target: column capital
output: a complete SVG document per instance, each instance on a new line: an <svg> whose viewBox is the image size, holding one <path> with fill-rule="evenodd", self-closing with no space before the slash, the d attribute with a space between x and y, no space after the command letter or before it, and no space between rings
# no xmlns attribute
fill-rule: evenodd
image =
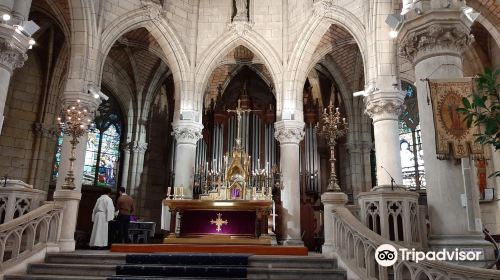
<svg viewBox="0 0 500 280"><path fill-rule="evenodd" d="M422 60L431 57L443 55L461 56L463 51L473 42L473 37L470 33L470 27L471 23L461 11L436 10L426 13L422 16L416 17L405 22L401 29L399 39L399 54L415 64Z"/></svg>
<svg viewBox="0 0 500 280"><path fill-rule="evenodd" d="M275 123L275 132L274 137L282 144L299 144L304 137L305 133L304 128L305 124L303 121L291 120L283 120Z"/></svg>
<svg viewBox="0 0 500 280"><path fill-rule="evenodd" d="M33 133L43 138L56 138L58 135L58 128L56 125L37 122L33 124Z"/></svg>
<svg viewBox="0 0 500 280"><path fill-rule="evenodd" d="M390 92L383 92L379 91L369 95L365 99L365 113L371 117L374 123L382 120L398 120L401 113L404 108L403 102L404 104L405 93L402 91L395 90Z"/></svg>
<svg viewBox="0 0 500 280"><path fill-rule="evenodd" d="M82 92L74 93L76 92L65 92L62 97L61 100L63 106L62 107L63 109L69 107L69 106L73 106L78 103L80 103L80 106L85 108L90 112L95 112L99 106L101 102L100 98L94 98L90 93Z"/></svg>
<svg viewBox="0 0 500 280"><path fill-rule="evenodd" d="M133 148L133 146L134 142L132 141L130 142L125 142L121 144L120 145L120 149L121 147L122 151L126 152L130 152Z"/></svg>
<svg viewBox="0 0 500 280"><path fill-rule="evenodd" d="M143 153L147 150L148 146L148 143L144 142L136 141L134 141L129 143L129 146L132 151L139 153Z"/></svg>
<svg viewBox="0 0 500 280"><path fill-rule="evenodd" d="M202 138L203 125L197 122L191 121L186 121L180 120L172 123L173 129L171 134L175 136L176 141L179 143L196 145L197 141Z"/></svg>
<svg viewBox="0 0 500 280"><path fill-rule="evenodd" d="M28 49L29 45L29 38L22 34L16 32L14 27L6 24L0 24L0 67L1 67L12 73L13 69L19 68L23 66L28 57L26 53Z"/></svg>

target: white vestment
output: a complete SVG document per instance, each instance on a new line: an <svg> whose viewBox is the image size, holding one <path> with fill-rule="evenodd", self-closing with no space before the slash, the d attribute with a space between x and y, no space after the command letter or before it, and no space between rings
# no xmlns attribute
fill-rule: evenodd
<svg viewBox="0 0 500 280"><path fill-rule="evenodd" d="M107 195L101 195L96 202L95 206L93 210L92 217L93 227L90 241L89 246L94 247L103 247L108 246L108 222L113 220L115 210L112 199Z"/></svg>

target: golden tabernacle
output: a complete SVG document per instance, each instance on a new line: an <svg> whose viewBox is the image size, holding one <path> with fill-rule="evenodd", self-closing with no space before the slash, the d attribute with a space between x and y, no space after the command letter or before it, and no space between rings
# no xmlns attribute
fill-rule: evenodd
<svg viewBox="0 0 500 280"><path fill-rule="evenodd" d="M174 188L173 195L169 195L162 203L170 210L170 234L165 238L164 243L199 243L222 244L249 244L270 245L275 243L274 235L268 234L269 219L273 206L273 200L272 193L274 188L281 188L281 175L277 167L250 170L250 157L242 147L240 135L239 124L243 110L242 110L239 101L236 110L227 110L236 113L238 124L235 146L231 154L225 153L223 161L222 170L208 170L208 164L200 168L194 177L194 187L201 190L197 199L183 199L182 188L178 187Z"/></svg>

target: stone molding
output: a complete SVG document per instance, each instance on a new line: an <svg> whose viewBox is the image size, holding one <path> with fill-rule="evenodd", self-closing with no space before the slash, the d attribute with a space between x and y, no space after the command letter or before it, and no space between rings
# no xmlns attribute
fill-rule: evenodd
<svg viewBox="0 0 500 280"><path fill-rule="evenodd" d="M123 152L134 152L143 153L147 150L148 146L148 143L144 142L133 141L129 142L125 142L119 145Z"/></svg>
<svg viewBox="0 0 500 280"><path fill-rule="evenodd" d="M366 97L365 100L365 113L370 116L373 120L373 122L384 120L392 120L399 121L399 116L404 109L404 101L405 93L401 91L395 91L393 92L377 92Z"/></svg>
<svg viewBox="0 0 500 280"><path fill-rule="evenodd" d="M26 53L24 53L16 48L9 42L4 38L0 38L0 66L6 69L10 72L17 68L21 68L24 64L28 57Z"/></svg>
<svg viewBox="0 0 500 280"><path fill-rule="evenodd" d="M135 152L142 153L143 153L147 150L148 146L148 143L142 142L132 142L131 145L131 150Z"/></svg>
<svg viewBox="0 0 500 280"><path fill-rule="evenodd" d="M190 123L178 123L173 125L173 130L171 134L171 135L175 136L176 141L179 143L196 145L197 141L202 138L202 131L203 127L202 125L197 123L192 122Z"/></svg>
<svg viewBox="0 0 500 280"><path fill-rule="evenodd" d="M336 7L338 7L334 2L333 0L315 0L313 4L313 12L316 16L323 17L327 15L327 14L335 11Z"/></svg>
<svg viewBox="0 0 500 280"><path fill-rule="evenodd" d="M305 134L304 127L305 123L301 121L280 121L275 123L275 130L274 137L282 144L299 144L303 139Z"/></svg>
<svg viewBox="0 0 500 280"><path fill-rule="evenodd" d="M41 137L48 138L53 138L55 139L58 134L59 130L57 126L53 125L43 124L45 123L38 123L38 122L33 124L33 133Z"/></svg>
<svg viewBox="0 0 500 280"><path fill-rule="evenodd" d="M152 21L156 21L160 19L163 15L163 9L161 6L154 2L150 0L141 0L142 10L143 8L146 12L147 17Z"/></svg>
<svg viewBox="0 0 500 280"><path fill-rule="evenodd" d="M133 142L125 142L120 144L120 149L125 152L131 152L133 148Z"/></svg>
<svg viewBox="0 0 500 280"><path fill-rule="evenodd" d="M82 92L75 93L73 92L65 92L63 95L62 100L61 100L63 105L62 108L67 108L70 106L75 106L78 102L79 99L80 101L80 106L85 108L90 112L92 112L92 116L93 115L99 106L101 102L100 98L94 98L91 94Z"/></svg>
<svg viewBox="0 0 500 280"><path fill-rule="evenodd" d="M251 31L253 26L253 22L243 21L233 21L228 25L230 32L231 30L233 34L238 37L241 37L245 35L250 31Z"/></svg>
<svg viewBox="0 0 500 280"><path fill-rule="evenodd" d="M399 55L404 57L415 64L426 58L439 55L451 55L460 56L473 41L473 37L470 33L470 29L468 25L461 20L457 14L456 19L437 19L426 22L419 18L409 22L406 27L403 27L404 31L399 42ZM434 16L439 14L436 11L422 17Z"/></svg>

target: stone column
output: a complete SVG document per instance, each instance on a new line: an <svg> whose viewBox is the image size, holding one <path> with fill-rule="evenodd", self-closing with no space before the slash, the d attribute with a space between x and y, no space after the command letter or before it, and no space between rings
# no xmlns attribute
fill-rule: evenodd
<svg viewBox="0 0 500 280"><path fill-rule="evenodd" d="M378 91L367 96L365 100L366 106L365 111L373 120L377 170L377 188L391 186L392 177L394 180L394 187L398 186L402 186L402 174L399 139L399 116L402 110L402 106L404 101L404 93L396 89L389 91Z"/></svg>
<svg viewBox="0 0 500 280"><path fill-rule="evenodd" d="M183 190L184 198L188 199L192 199L193 195L193 179L195 162L196 152L196 145L198 140L202 138L202 133L203 125L197 122L180 120L173 123L173 130L172 135L175 135L176 140L175 176L174 186L178 187L183 186Z"/></svg>
<svg viewBox="0 0 500 280"><path fill-rule="evenodd" d="M142 142L134 142L131 148L132 152L133 163L132 168L130 180L130 184L127 190L131 196L137 198L138 192L138 188L140 187L141 179L143 168L144 160L144 156L148 146L148 143Z"/></svg>
<svg viewBox="0 0 500 280"><path fill-rule="evenodd" d="M130 165L130 153L132 146L132 142L127 142L120 145L123 152L123 165L121 174L122 174L121 182L121 186L118 187L123 187L127 190L130 170L129 171Z"/></svg>
<svg viewBox="0 0 500 280"><path fill-rule="evenodd" d="M431 226L430 247L434 249L449 248L484 248L486 254L489 250L483 238L479 213L474 214L479 207L477 198L468 200L466 205L462 205L462 198L469 192L466 188L469 183L463 175L462 165L453 160L439 160L436 156L436 144L432 105L429 100L430 96L426 79L450 79L463 77L462 53L467 47L470 41L470 22L463 16L462 11L458 10L437 10L428 12L424 15L411 18L406 22L400 34L400 54L404 56L414 64L422 139L427 187L427 197Z"/></svg>
<svg viewBox="0 0 500 280"><path fill-rule="evenodd" d="M322 254L328 257L332 257L336 250L335 245L333 241L334 240L333 235L334 235L333 228L333 221L332 212L334 208L340 207L344 207L348 200L347 195L343 193L326 192L321 195L321 201L324 206L324 243L322 247Z"/></svg>
<svg viewBox="0 0 500 280"><path fill-rule="evenodd" d="M22 67L27 59L26 52L29 46L29 38L16 32L13 26L5 24L0 24L0 134L3 126L5 105L11 76L12 76L14 69Z"/></svg>
<svg viewBox="0 0 500 280"><path fill-rule="evenodd" d="M73 190L61 189L65 182L65 178L69 169L69 159L71 156L71 151L70 136L65 136L61 153L61 162L59 168L59 173L54 194L54 201L58 204L64 206L62 223L60 235L59 247L62 252L71 252L75 250L75 243L74 236L76 225L79 204L81 197L81 191L85 158L87 134L79 138L79 142L76 147L75 153L74 170L74 181L76 188ZM63 109L75 104L79 99L83 106L92 111L96 110L101 100L94 98L86 93L77 94L67 92L63 98Z"/></svg>
<svg viewBox="0 0 500 280"><path fill-rule="evenodd" d="M280 143L280 167L282 172L284 189L281 193L282 207L282 212L281 219L283 232L282 235L284 245L302 245L300 215L300 169L299 160L300 154L299 144L302 140L304 136L304 122L292 120L283 120L275 123L275 137Z"/></svg>
<svg viewBox="0 0 500 280"><path fill-rule="evenodd" d="M71 252L75 251L76 243L74 237L78 213L79 204L81 197L81 193L80 191L61 189L57 189L54 193L53 197L56 204L64 207L59 240L59 247L61 252Z"/></svg>

